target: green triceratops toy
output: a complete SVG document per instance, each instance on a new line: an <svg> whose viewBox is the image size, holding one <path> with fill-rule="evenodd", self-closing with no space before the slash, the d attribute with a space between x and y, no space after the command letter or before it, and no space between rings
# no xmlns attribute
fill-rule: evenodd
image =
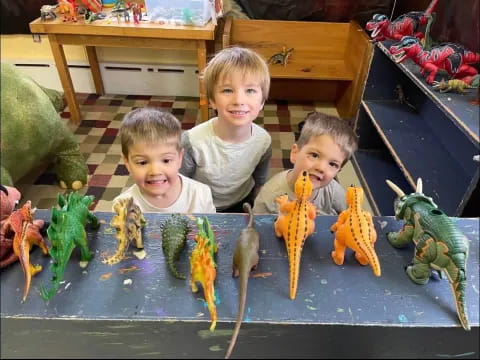
<svg viewBox="0 0 480 360"><path fill-rule="evenodd" d="M53 274L52 279L53 287L49 290L42 286L40 293L42 298L46 301L52 297L56 292L59 286L71 255L75 247L79 245L81 253L80 261L80 267L86 267L88 263L93 257L93 253L88 249L87 236L85 229L86 223L90 223L91 228L97 229L100 225L96 217L90 212L88 208L95 198L91 195L87 197L76 192L71 192L65 198L62 194L58 194L58 204L61 209L52 208L51 223L47 230L48 237L51 243L51 247L49 253L53 260L50 270Z"/></svg>
<svg viewBox="0 0 480 360"><path fill-rule="evenodd" d="M425 196L422 192L422 180L418 178L415 192L407 195L397 186L387 179L386 181L389 186L398 196L394 201L395 219L406 221L402 229L398 232L391 232L386 235L391 245L397 248L406 246L409 242L413 241L415 245L415 251L413 262L405 268L410 279L417 284L423 285L429 281L432 269L439 271L442 277L445 272L452 289L459 319L465 330L470 330L466 308L465 293L467 285L466 268L468 253L468 240L457 228L451 218L446 215L433 201L431 197Z"/></svg>

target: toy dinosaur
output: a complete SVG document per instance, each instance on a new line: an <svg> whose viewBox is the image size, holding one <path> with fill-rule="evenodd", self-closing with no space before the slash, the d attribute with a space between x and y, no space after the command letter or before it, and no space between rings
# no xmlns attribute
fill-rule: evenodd
<svg viewBox="0 0 480 360"><path fill-rule="evenodd" d="M370 265L375 275L380 277L381 273L380 264L374 248L374 244L376 240L377 236L373 223L371 214L362 208L362 204L364 199L364 193L362 188L351 185L346 192L346 200L348 208L339 214L337 222L332 225L330 231L335 232L334 249L331 254L333 261L338 265L343 265L345 252L347 247L351 249L355 252L355 257L361 265Z"/></svg>
<svg viewBox="0 0 480 360"><path fill-rule="evenodd" d="M190 281L192 292L196 293L198 289L196 282L198 282L202 285L207 306L209 310L212 321L210 328L210 331L214 331L216 325L217 317L215 303L216 298L214 288L214 283L216 276L216 266L214 256L218 249L215 241L215 237L207 217L197 217L197 221L198 233L195 237L196 245L191 254L190 259L191 274Z"/></svg>
<svg viewBox="0 0 480 360"><path fill-rule="evenodd" d="M2 185L12 186L20 179L41 165L51 162L55 164L56 174L61 187L79 189L86 184L88 171L84 157L80 150L79 144L58 113L63 107L62 93L41 87L30 78L24 75L13 65L1 62L1 104L0 108L1 116L1 161L0 181Z"/></svg>
<svg viewBox="0 0 480 360"><path fill-rule="evenodd" d="M186 279L185 275L178 273L174 265L174 261L178 259L185 247L187 234L190 231L187 219L178 214L173 214L170 218L165 221L162 226L162 249L165 255L166 261L171 272L177 279Z"/></svg>
<svg viewBox="0 0 480 360"><path fill-rule="evenodd" d="M56 10L58 6L58 4L56 5L42 5L40 9L40 12L41 20L44 21L48 18L51 19L56 19L57 15L56 17L55 9Z"/></svg>
<svg viewBox="0 0 480 360"><path fill-rule="evenodd" d="M442 79L440 82L436 81L433 82L432 87L433 89L438 91L442 93L447 92L454 91L461 94L465 94L466 93L465 89L472 89L476 87L468 85L465 81L457 79L454 79L446 81Z"/></svg>
<svg viewBox="0 0 480 360"><path fill-rule="evenodd" d="M114 202L113 208L116 213L111 220L110 225L116 229L116 237L118 241L117 251L113 255L102 260L103 263L111 265L115 264L124 259L127 250L132 242L134 241L139 252L138 256L142 257L143 248L142 235L141 231L146 222L140 208L134 202L132 197L127 198L122 198Z"/></svg>
<svg viewBox="0 0 480 360"><path fill-rule="evenodd" d="M57 198L60 209L52 208L51 223L47 230L48 236L51 242L51 246L49 253L53 260L50 269L53 275L51 279L52 283L52 287L48 290L42 285L40 292L42 298L46 301L50 299L56 292L59 286L71 255L77 245L80 249L80 266L85 268L93 256L93 253L88 249L87 236L85 229L87 221L93 229L98 229L100 225L96 217L90 212L88 208L94 199L93 195L87 196L82 195L76 192L71 192L65 197L60 193Z"/></svg>
<svg viewBox="0 0 480 360"><path fill-rule="evenodd" d="M7 239L10 233L14 233L13 238L13 253L10 258L5 260L7 264L19 259L24 275L25 282L24 287L22 302L25 302L27 296L30 288L31 281L31 277L42 270L42 265L32 265L30 262L30 251L33 244L39 246L44 254L48 255L48 248L40 232L41 228L37 225L43 226L43 221L36 224L33 223L33 215L35 211L31 207L31 202L27 201L20 209L13 212L2 224L1 232Z"/></svg>
<svg viewBox="0 0 480 360"><path fill-rule="evenodd" d="M275 54L270 57L268 61L268 64L281 64L286 67L289 58L293 52L294 48L285 49L287 48L285 47L284 46L282 52L278 53Z"/></svg>
<svg viewBox="0 0 480 360"><path fill-rule="evenodd" d="M428 283L432 268L446 274L452 289L459 319L465 330L470 330L467 317L465 295L467 284L466 265L468 254L468 240L457 228L452 220L433 202L432 198L424 195L422 191L422 180L418 178L415 192L407 195L391 181L387 180L387 184L398 196L394 201L395 219L406 221L398 233L393 232L387 233L387 238L391 245L397 248L404 247L413 241L415 248L413 263L406 267L406 273L414 283L422 285Z"/></svg>
<svg viewBox="0 0 480 360"><path fill-rule="evenodd" d="M425 25L431 17L434 10L439 0L432 0L428 7L424 12L415 11L409 12L400 16L391 22L385 14L374 14L372 19L366 25L366 31L372 31L371 37L374 42L381 41L387 39L400 40L404 36L413 36L420 39L424 38L424 34L418 31L419 25Z"/></svg>
<svg viewBox="0 0 480 360"><path fill-rule="evenodd" d="M424 75L429 72L425 82L432 84L439 69L446 70L451 77L463 79L471 79L478 73L476 69L468 64L480 62L480 53L475 53L464 49L461 45L453 43L444 43L433 47L428 51L424 49L418 38L408 36L404 36L401 40L390 47L390 52L394 57L397 64L410 57L417 65L421 67L421 74Z"/></svg>
<svg viewBox="0 0 480 360"><path fill-rule="evenodd" d="M303 171L294 184L296 199L293 201L288 201L288 195L282 195L275 200L279 205L280 214L274 224L275 233L277 237L283 237L285 241L289 262L290 276L290 299L295 299L297 289L300 266L301 255L304 244L307 237L314 232L316 212L315 206L307 200L312 194L313 187L307 171Z"/></svg>
<svg viewBox="0 0 480 360"><path fill-rule="evenodd" d="M243 229L237 239L233 255L232 274L235 278L239 276L239 302L238 313L235 326L225 358L229 358L235 345L239 332L244 314L245 309L248 281L249 273L257 267L259 260L258 249L259 251L259 234L254 225L254 216L251 207L249 203L244 203L243 208L249 215L249 221L247 227Z"/></svg>
<svg viewBox="0 0 480 360"><path fill-rule="evenodd" d="M58 0L59 9L61 13L63 16L62 21L65 22L70 21L77 22L77 6L75 2L71 2L67 0Z"/></svg>

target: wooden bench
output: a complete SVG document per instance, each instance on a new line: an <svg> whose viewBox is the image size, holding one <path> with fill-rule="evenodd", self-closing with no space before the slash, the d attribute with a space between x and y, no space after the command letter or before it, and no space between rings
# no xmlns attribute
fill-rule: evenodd
<svg viewBox="0 0 480 360"><path fill-rule="evenodd" d="M281 52L283 48L294 48L286 66L279 64L269 64L272 81L269 99L322 101L335 103L339 115L344 118L354 118L357 112L364 87L372 55L373 48L368 36L354 20L349 23L311 22L267 20L254 20L236 19L229 17L225 22L222 47L237 45L250 48L258 52L268 61L272 55Z"/></svg>

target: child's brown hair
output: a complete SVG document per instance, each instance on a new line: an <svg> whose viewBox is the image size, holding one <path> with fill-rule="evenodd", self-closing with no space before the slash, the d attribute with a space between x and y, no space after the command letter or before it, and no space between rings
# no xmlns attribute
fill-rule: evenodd
<svg viewBox="0 0 480 360"><path fill-rule="evenodd" d="M148 107L138 108L127 113L123 118L119 132L121 142L122 152L125 157L128 157L129 149L133 144L140 143L151 143L162 142L175 145L178 151L182 150L181 141L181 123L175 116L170 113L161 111L155 108Z"/></svg>

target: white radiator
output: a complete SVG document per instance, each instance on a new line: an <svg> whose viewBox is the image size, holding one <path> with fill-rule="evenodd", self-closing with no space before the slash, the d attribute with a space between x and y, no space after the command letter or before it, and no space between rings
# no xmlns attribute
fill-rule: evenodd
<svg viewBox="0 0 480 360"><path fill-rule="evenodd" d="M181 96L198 97L198 74L196 65L128 64L103 62L99 64L106 94L152 95L161 96ZM8 61L15 64L18 69L31 77L40 84L45 87L63 91L55 63L46 61L23 61ZM69 62L69 69L75 91L81 93L95 93L95 88L88 63L79 63Z"/></svg>

